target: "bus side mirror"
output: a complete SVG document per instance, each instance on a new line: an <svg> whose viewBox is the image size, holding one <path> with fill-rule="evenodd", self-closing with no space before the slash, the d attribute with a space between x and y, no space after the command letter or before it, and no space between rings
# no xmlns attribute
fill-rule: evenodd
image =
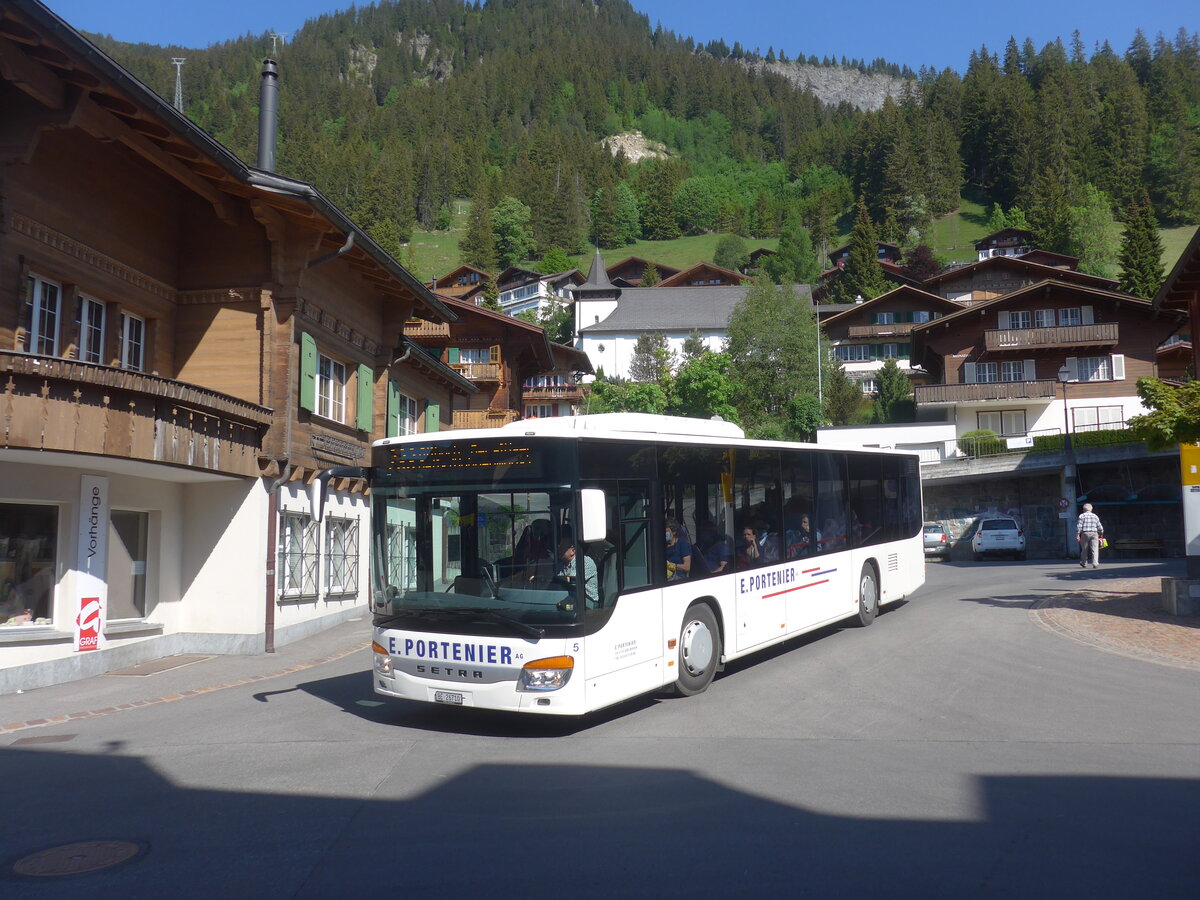
<svg viewBox="0 0 1200 900"><path fill-rule="evenodd" d="M586 543L606 539L607 533L605 495L604 491L600 489L585 489L580 490L582 527L581 540Z"/></svg>
<svg viewBox="0 0 1200 900"><path fill-rule="evenodd" d="M351 466L329 468L319 472L308 486L310 509L313 521L318 523L322 521L325 502L326 487L329 481L334 478L353 478L368 479L369 470L363 467Z"/></svg>

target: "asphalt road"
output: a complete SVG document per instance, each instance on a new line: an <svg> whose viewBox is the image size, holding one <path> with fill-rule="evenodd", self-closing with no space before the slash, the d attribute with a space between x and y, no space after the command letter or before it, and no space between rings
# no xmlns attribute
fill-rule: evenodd
<svg viewBox="0 0 1200 900"><path fill-rule="evenodd" d="M578 722L567 723L379 701L371 694L366 652L260 684L39 730L38 743L0 746L0 897L313 897L729 897L777 894L814 897L1200 897L1200 673L1095 651L1042 630L1027 615L1030 601L1059 587L1064 564L932 564L924 590L865 629L829 629L728 668L704 695L683 699L648 698ZM67 878L15 876L12 864L41 849L100 840L120 842L137 854L121 865Z"/></svg>

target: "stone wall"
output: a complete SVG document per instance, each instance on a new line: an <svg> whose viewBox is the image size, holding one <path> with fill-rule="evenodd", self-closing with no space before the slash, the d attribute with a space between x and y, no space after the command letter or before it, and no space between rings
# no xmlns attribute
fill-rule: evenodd
<svg viewBox="0 0 1200 900"><path fill-rule="evenodd" d="M969 542L961 540L978 517L985 515L1010 516L1022 524L1026 538L1026 553L1029 558L1061 558L1065 556L1064 520L1059 519L1056 502L1061 493L1058 473L1019 478L1009 475L984 481L926 482L924 488L924 521L941 523L950 535L952 543L952 559L971 559L972 553Z"/></svg>

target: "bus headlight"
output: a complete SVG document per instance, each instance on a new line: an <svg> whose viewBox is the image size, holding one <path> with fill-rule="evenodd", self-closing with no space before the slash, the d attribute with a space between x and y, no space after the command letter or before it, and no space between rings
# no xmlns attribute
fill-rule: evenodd
<svg viewBox="0 0 1200 900"><path fill-rule="evenodd" d="M558 690L565 686L569 680L573 671L574 661L571 656L557 656L531 661L525 664L519 676L517 691L543 692Z"/></svg>
<svg viewBox="0 0 1200 900"><path fill-rule="evenodd" d="M386 648L377 642L372 642L372 648L374 661L373 663L375 671L380 675L388 677L392 677L394 673L393 670L391 657Z"/></svg>

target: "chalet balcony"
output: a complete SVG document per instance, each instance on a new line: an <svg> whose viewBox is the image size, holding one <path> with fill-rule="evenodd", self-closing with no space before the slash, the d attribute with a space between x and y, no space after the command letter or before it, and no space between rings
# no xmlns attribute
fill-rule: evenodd
<svg viewBox="0 0 1200 900"><path fill-rule="evenodd" d="M1056 380L1047 379L1034 381L917 385L914 389L916 405L932 405L996 401L1039 400L1053 400L1058 396L1059 386Z"/></svg>
<svg viewBox="0 0 1200 900"><path fill-rule="evenodd" d="M456 429L481 428L496 428L519 419L519 413L513 410L489 409L485 410L455 410L453 414L452 427Z"/></svg>
<svg viewBox="0 0 1200 900"><path fill-rule="evenodd" d="M1119 338L1118 323L1099 323L1101 324L1058 326L1034 328L996 329L985 331L985 348L990 351L1042 349L1051 349L1067 347L1102 347L1115 345Z"/></svg>
<svg viewBox="0 0 1200 900"><path fill-rule="evenodd" d="M501 380L501 366L497 363L451 363L450 366L459 374L470 381L489 382L497 382Z"/></svg>
<svg viewBox="0 0 1200 900"><path fill-rule="evenodd" d="M575 384L565 384L561 385L526 387L522 391L522 401L553 401L575 403L581 402L583 398L583 390L581 385Z"/></svg>
<svg viewBox="0 0 1200 900"><path fill-rule="evenodd" d="M270 409L190 384L143 373L65 359L0 350L0 445L7 449L25 449L95 455L182 466L233 475L257 476L261 441L273 415Z"/></svg>
<svg viewBox="0 0 1200 900"><path fill-rule="evenodd" d="M450 335L449 323L441 322L429 322L424 320L414 319L405 323L403 331L406 337L415 338L427 338L448 339Z"/></svg>
<svg viewBox="0 0 1200 900"><path fill-rule="evenodd" d="M858 338L881 337L895 335L905 335L911 333L914 323L898 323L894 324L881 324L849 326L847 338Z"/></svg>

